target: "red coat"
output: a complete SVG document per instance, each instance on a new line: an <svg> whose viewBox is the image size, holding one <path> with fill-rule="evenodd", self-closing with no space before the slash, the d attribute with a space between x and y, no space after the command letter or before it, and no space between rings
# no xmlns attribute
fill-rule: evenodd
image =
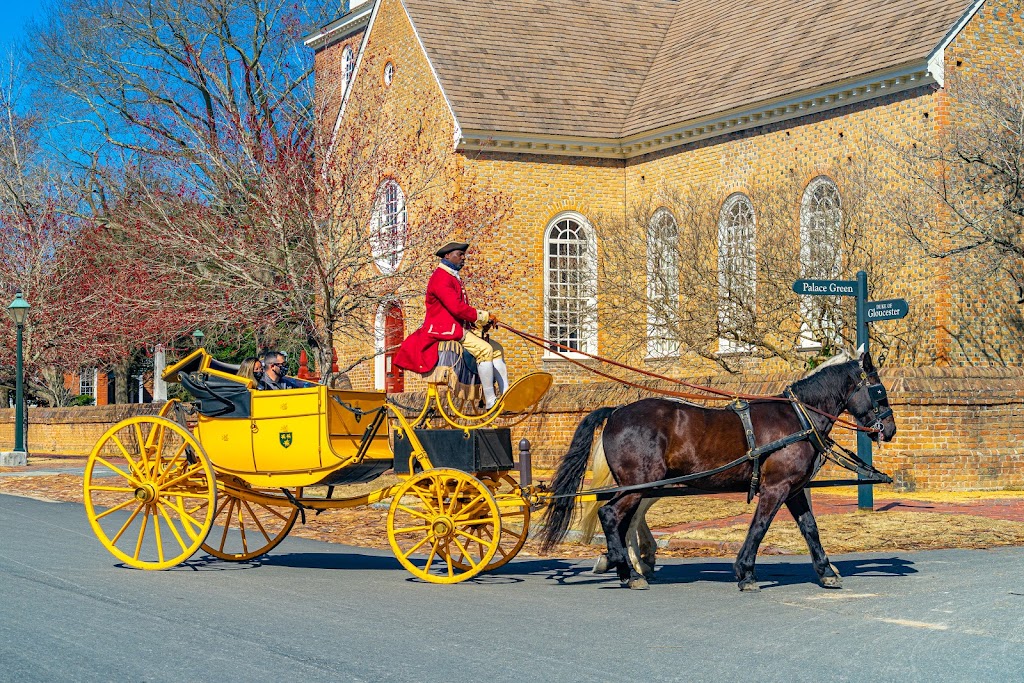
<svg viewBox="0 0 1024 683"><path fill-rule="evenodd" d="M438 267L429 278L426 293L426 309L424 324L404 340L392 362L400 368L421 373L429 372L436 366L438 359L437 342L444 340L461 340L464 335L464 329L472 327L478 319L478 311L470 305L461 280L443 267Z"/></svg>

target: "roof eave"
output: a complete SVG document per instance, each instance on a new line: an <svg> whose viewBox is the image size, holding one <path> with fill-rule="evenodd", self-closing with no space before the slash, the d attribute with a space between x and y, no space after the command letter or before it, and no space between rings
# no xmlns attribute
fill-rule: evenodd
<svg viewBox="0 0 1024 683"><path fill-rule="evenodd" d="M772 123L776 123L865 101L938 82L929 69L928 59L922 59L894 68L739 108L617 138L602 138L582 136L536 135L477 129L464 129L458 143L458 149L545 155L627 159Z"/></svg>
<svg viewBox="0 0 1024 683"><path fill-rule="evenodd" d="M302 39L305 46L314 49L319 49L334 40L345 36L365 26L369 21L374 3L368 2L359 6L340 18L318 29Z"/></svg>

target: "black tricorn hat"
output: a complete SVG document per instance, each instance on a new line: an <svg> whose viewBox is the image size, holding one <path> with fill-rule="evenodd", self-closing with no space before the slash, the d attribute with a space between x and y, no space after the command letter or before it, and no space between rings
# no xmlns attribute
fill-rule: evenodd
<svg viewBox="0 0 1024 683"><path fill-rule="evenodd" d="M451 252L459 250L464 251L468 250L470 244L466 243L450 242L445 245L435 252L435 255L442 258Z"/></svg>

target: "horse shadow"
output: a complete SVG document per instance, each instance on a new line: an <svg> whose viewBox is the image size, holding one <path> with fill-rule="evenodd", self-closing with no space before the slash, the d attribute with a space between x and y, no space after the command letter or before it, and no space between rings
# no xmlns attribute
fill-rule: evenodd
<svg viewBox="0 0 1024 683"><path fill-rule="evenodd" d="M656 569L655 584L693 583L705 581L731 583L736 583L732 562L703 562L663 565ZM913 561L898 557L858 558L831 560L841 577L845 578L862 577L885 578L899 578L918 573ZM759 562L757 566L758 582L762 589L810 583L816 583L818 578L807 557L800 560Z"/></svg>
<svg viewBox="0 0 1024 683"><path fill-rule="evenodd" d="M551 559L538 558L529 560L518 560L489 574L494 576L500 573L541 576L560 585L608 584L608 588L620 586L614 572L597 575L592 573L589 563L581 564L579 560ZM736 582L732 562L712 561L665 564L657 566L653 584L688 584L705 582L734 584ZM833 560L832 563L844 578L858 577L899 578L918 573L913 561L893 556ZM817 577L807 557L800 561L770 561L757 564L758 582L763 589L817 582Z"/></svg>

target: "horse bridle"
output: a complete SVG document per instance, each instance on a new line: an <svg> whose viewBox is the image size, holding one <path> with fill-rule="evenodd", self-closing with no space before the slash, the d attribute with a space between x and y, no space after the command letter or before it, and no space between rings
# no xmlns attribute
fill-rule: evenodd
<svg viewBox="0 0 1024 683"><path fill-rule="evenodd" d="M865 418L866 426L878 432L883 432L883 420L894 415L890 406L881 404L888 401L887 391L881 382L872 382L866 372L862 370L860 380L854 389L853 394L865 387L872 405L868 415L873 415L873 419L869 421Z"/></svg>

